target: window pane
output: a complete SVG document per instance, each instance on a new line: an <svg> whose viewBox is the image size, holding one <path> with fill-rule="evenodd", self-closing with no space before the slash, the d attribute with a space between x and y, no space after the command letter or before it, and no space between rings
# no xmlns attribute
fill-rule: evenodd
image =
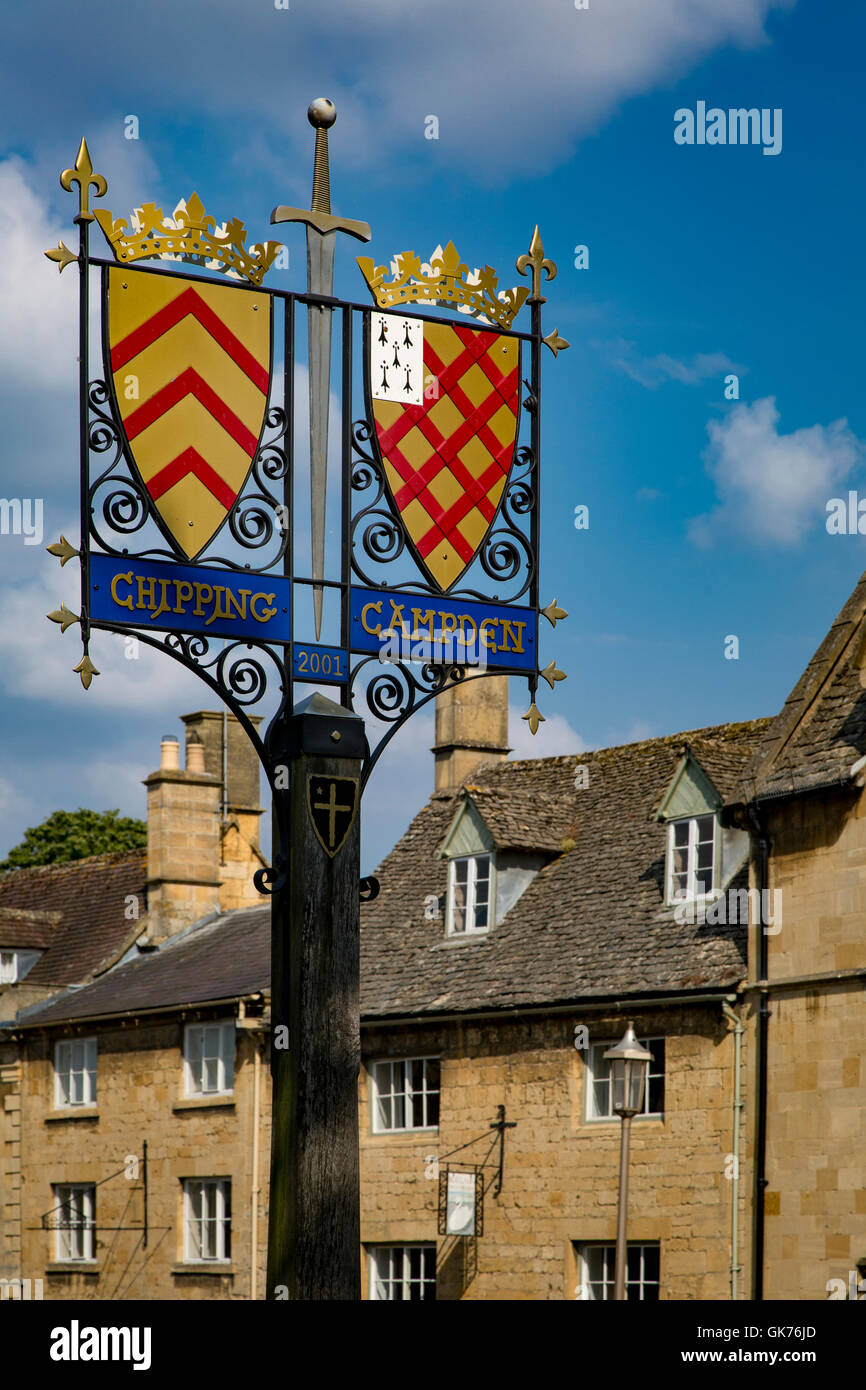
<svg viewBox="0 0 866 1390"><path fill-rule="evenodd" d="M188 1027L186 1031L186 1050L189 1070L188 1075L189 1093L197 1093L201 1091L201 1052L202 1030L197 1027Z"/></svg>
<svg viewBox="0 0 866 1390"><path fill-rule="evenodd" d="M465 885L454 884L452 896L452 911L451 926L453 932L465 932L466 899L466 890Z"/></svg>
<svg viewBox="0 0 866 1390"><path fill-rule="evenodd" d="M611 1116L610 1073L610 1063L604 1060L603 1054L606 1049L606 1044L593 1046L591 1054L591 1066L593 1079L592 1086L592 1107L591 1114L597 1117Z"/></svg>
<svg viewBox="0 0 866 1390"><path fill-rule="evenodd" d="M689 840L689 821L682 821L674 822L673 826L674 838L674 846L679 847L687 847Z"/></svg>
<svg viewBox="0 0 866 1390"><path fill-rule="evenodd" d="M644 1279L645 1283L648 1281L658 1284L660 1273L660 1247L649 1245L644 1247Z"/></svg>
<svg viewBox="0 0 866 1390"><path fill-rule="evenodd" d="M406 1098L404 1093L400 1092L393 1097L393 1122L392 1127L396 1129L402 1129L406 1127L406 1109L405 1102Z"/></svg>
<svg viewBox="0 0 866 1390"><path fill-rule="evenodd" d="M411 1101L411 1123L413 1128L421 1128L425 1126L425 1097L423 1091L413 1091Z"/></svg>
<svg viewBox="0 0 866 1390"><path fill-rule="evenodd" d="M697 817L697 838L699 842L712 841L714 837L714 823L715 817L711 815Z"/></svg>

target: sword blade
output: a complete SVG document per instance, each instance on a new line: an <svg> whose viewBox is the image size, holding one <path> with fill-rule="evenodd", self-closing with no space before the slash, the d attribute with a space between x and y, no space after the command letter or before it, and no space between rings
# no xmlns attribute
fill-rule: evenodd
<svg viewBox="0 0 866 1390"><path fill-rule="evenodd" d="M312 575L314 581L324 579L328 440L330 388L331 310L316 306L308 306L309 397L310 405L310 460ZM308 225L307 243L308 292L330 296L333 291L333 277L335 237L333 233L324 235ZM323 589L314 583L313 592L316 640L321 636Z"/></svg>

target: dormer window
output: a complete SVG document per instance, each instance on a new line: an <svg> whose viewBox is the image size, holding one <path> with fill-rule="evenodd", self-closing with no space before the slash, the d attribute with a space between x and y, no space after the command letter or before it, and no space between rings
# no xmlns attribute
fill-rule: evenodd
<svg viewBox="0 0 866 1390"><path fill-rule="evenodd" d="M489 853L451 859L449 869L448 912L448 935L459 935L488 931L492 921L492 857Z"/></svg>
<svg viewBox="0 0 866 1390"><path fill-rule="evenodd" d="M667 864L668 886L667 898L670 903L711 895L716 887L716 831L717 819L714 813L669 821L668 827L668 843Z"/></svg>

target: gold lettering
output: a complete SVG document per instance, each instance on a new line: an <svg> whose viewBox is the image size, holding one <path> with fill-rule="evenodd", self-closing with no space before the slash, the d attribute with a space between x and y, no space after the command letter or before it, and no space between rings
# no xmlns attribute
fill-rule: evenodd
<svg viewBox="0 0 866 1390"><path fill-rule="evenodd" d="M214 599L215 597L214 609L210 617L206 619L205 626L209 625L218 618L224 619L230 616L224 609L224 601L222 597L226 592L225 586L218 585L214 587Z"/></svg>
<svg viewBox="0 0 866 1390"><path fill-rule="evenodd" d="M522 643L522 631L526 625L525 621L521 622L502 619L502 625L503 631L501 649L504 652L509 650L522 655L524 649ZM509 636L513 645L509 648L508 643ZM519 629L516 633L513 629Z"/></svg>
<svg viewBox="0 0 866 1390"><path fill-rule="evenodd" d="M480 630L480 636L482 644L493 653L497 652L497 647L495 639L495 634L492 635L488 629L495 628L500 620L487 618L481 623Z"/></svg>
<svg viewBox="0 0 866 1390"><path fill-rule="evenodd" d="M176 604L173 610L174 613L184 613L183 603L193 597L193 588L191 584L185 581L173 581L176 593ZM181 590L187 591L182 595Z"/></svg>
<svg viewBox="0 0 866 1390"><path fill-rule="evenodd" d="M468 647L475 644L477 637L477 626L471 616L467 615L460 615L459 620L459 630L457 638L458 644ZM464 628L467 623L472 625L472 635L469 639L465 635Z"/></svg>
<svg viewBox="0 0 866 1390"><path fill-rule="evenodd" d="M371 610L378 614L381 614L382 606L382 600L368 603L362 608L361 615L361 624L365 632L375 635L381 636L381 621L374 627L369 626L367 620L367 614Z"/></svg>
<svg viewBox="0 0 866 1390"><path fill-rule="evenodd" d="M206 602L213 598L213 590L211 585L194 582L194 587L196 595L196 605L193 611L193 616L204 616L204 610L201 606L202 602L205 601L204 596L206 591Z"/></svg>
<svg viewBox="0 0 866 1390"><path fill-rule="evenodd" d="M137 576L138 594L138 601L136 605L136 609L141 609L148 608L152 610L155 604L155 599L154 588L156 580L152 578L145 580L140 576ZM144 603L144 593L146 587L148 591L148 602Z"/></svg>
<svg viewBox="0 0 866 1390"><path fill-rule="evenodd" d="M124 599L119 598L117 592L117 583L122 580L131 586L133 581L133 575L131 571L125 573L116 575L112 580L110 590L112 599L120 606L133 610L133 601L131 595Z"/></svg>
<svg viewBox="0 0 866 1390"><path fill-rule="evenodd" d="M457 618L455 615L443 612L440 610L439 615L442 625L439 633L440 639L444 641L452 636L457 630Z"/></svg>
<svg viewBox="0 0 866 1390"><path fill-rule="evenodd" d="M414 627L412 638L416 640L420 639L433 640L433 630L434 610L425 610L423 614L420 609L413 607L411 610L413 617ZM427 631L425 632L419 628L421 623L427 623Z"/></svg>
<svg viewBox="0 0 866 1390"><path fill-rule="evenodd" d="M253 591L249 589L240 589L238 592L242 600L240 604L230 589L226 590L228 612L226 616L231 616L231 606L233 603L238 615L241 619L246 620L246 602L247 598Z"/></svg>
<svg viewBox="0 0 866 1390"><path fill-rule="evenodd" d="M255 606L258 600L263 599L268 605L273 605L275 594L271 594L257 593L251 597L249 606L252 617L259 622L267 622L277 611L276 607L270 606L257 613Z"/></svg>
<svg viewBox="0 0 866 1390"><path fill-rule="evenodd" d="M152 612L150 621L153 621L164 612L170 611L166 598L167 588L172 581L167 579L157 580L161 587L160 606Z"/></svg>
<svg viewBox="0 0 866 1390"><path fill-rule="evenodd" d="M389 600L392 609L390 625L384 635L386 636L395 632L395 624L399 618L400 627L399 630L402 636L409 638L410 634L406 625L403 614L404 604L397 605L392 598Z"/></svg>

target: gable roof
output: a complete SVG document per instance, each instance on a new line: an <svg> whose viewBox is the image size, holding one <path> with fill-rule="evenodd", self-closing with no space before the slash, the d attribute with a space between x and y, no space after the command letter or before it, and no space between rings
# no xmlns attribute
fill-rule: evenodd
<svg viewBox="0 0 866 1390"><path fill-rule="evenodd" d="M766 734L744 778L740 797L745 800L790 795L849 782L852 767L866 752L866 672L863 668L866 607L866 577L864 573Z"/></svg>
<svg viewBox="0 0 866 1390"><path fill-rule="evenodd" d="M653 818L662 821L690 817L704 813L718 811L723 801L715 785L705 772L690 749L683 754L674 774L663 795L660 803L653 813Z"/></svg>
<svg viewBox="0 0 866 1390"><path fill-rule="evenodd" d="M510 762L494 760L482 764L472 775L471 780L448 801L453 810L464 796L472 800L491 835L495 850L559 854L573 817L573 808L562 800L561 780L553 766L555 758Z"/></svg>
<svg viewBox="0 0 866 1390"><path fill-rule="evenodd" d="M733 986L745 975L746 929L678 924L664 902L665 830L650 815L672 779L687 743L724 796L739 786L743 771L772 721L763 719L704 729L572 757L484 765L473 774L472 798L487 817L493 807L502 818L525 817L524 845L556 845L559 856L541 870L502 921L488 935L445 940L443 916L424 916L432 898L444 901L448 865L434 854L452 819L459 798L432 798L376 873L381 883L380 897L362 908L361 963L362 1014L367 1018L555 1004L588 997ZM575 788L575 768L586 766L590 785ZM562 853L562 840L575 845Z"/></svg>
<svg viewBox="0 0 866 1390"><path fill-rule="evenodd" d="M43 955L27 976L27 985L63 987L84 981L113 963L141 931L146 908L146 855L141 851L94 856L66 863L16 869L0 874L0 907L54 914L58 918ZM139 921L126 917L127 897L138 897Z"/></svg>
<svg viewBox="0 0 866 1390"><path fill-rule="evenodd" d="M0 948L39 949L43 950L51 944L62 915L58 912L16 909L8 907L0 906Z"/></svg>
<svg viewBox="0 0 866 1390"><path fill-rule="evenodd" d="M205 921L164 942L158 950L150 951L105 973L92 983L24 1011L13 1027L32 1027L77 1019L109 1017L139 1011L165 1009L206 1002L223 1002L270 989L270 910L266 907L236 911Z"/></svg>

